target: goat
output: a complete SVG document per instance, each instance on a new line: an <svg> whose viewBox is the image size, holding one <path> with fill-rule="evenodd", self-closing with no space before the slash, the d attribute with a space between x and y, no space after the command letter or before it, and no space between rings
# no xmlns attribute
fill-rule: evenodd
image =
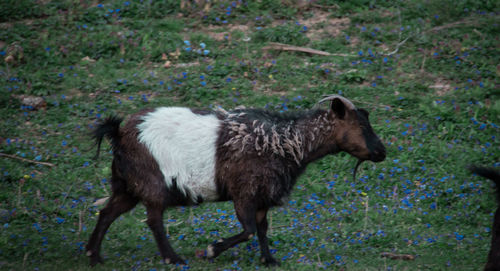
<svg viewBox="0 0 500 271"><path fill-rule="evenodd" d="M491 247L488 256L487 262L484 269L486 271L496 271L500 270L500 208L497 208L495 213L494 218L492 229L492 234ZM490 168L472 166L468 168L472 172L478 175L491 180L495 183L496 187L497 199L498 204L500 204L500 171Z"/></svg>
<svg viewBox="0 0 500 271"><path fill-rule="evenodd" d="M250 239L257 233L261 251L261 261L268 266L280 264L270 255L266 233L268 228L267 213L270 208L284 203L284 198L289 195L298 177L306 168L307 164L325 156L343 151L357 157L360 161L369 160L376 162L384 161L386 154L385 147L370 125L367 110L355 108L351 101L338 95L329 95L318 103L330 102L328 109L315 108L307 111L288 113L272 112L260 109L239 109L228 112L224 110L207 111L178 107L164 107L144 110L131 116L124 126L120 128L121 118L111 117L100 123L94 132L98 154L103 137L110 139L113 154L111 184L112 194L108 203L100 212L98 221L86 247L87 255L92 266L102 261L100 255L100 246L104 235L111 223L122 214L130 210L141 200L147 210L147 223L153 233L162 258L166 263L181 264L185 262L173 250L166 237L163 222L163 212L167 207L198 204L207 201L233 201L236 214L243 228L243 232L234 236L222 239L208 246L206 252L208 258L214 258L227 249Z"/></svg>

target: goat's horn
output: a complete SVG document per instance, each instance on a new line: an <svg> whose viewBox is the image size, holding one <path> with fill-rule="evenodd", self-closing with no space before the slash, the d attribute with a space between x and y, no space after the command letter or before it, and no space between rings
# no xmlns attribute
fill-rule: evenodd
<svg viewBox="0 0 500 271"><path fill-rule="evenodd" d="M332 95L324 95L324 98L319 101L318 104L324 103L326 101L332 101L332 100L337 98L341 100L345 105L348 108L352 110L355 110L356 108L352 102L345 98L339 95L335 95L336 94Z"/></svg>

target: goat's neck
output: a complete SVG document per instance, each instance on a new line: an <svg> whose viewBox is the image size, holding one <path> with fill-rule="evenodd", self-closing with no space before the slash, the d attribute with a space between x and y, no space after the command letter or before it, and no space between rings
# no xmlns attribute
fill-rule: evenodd
<svg viewBox="0 0 500 271"><path fill-rule="evenodd" d="M303 154L299 164L303 166L307 165L307 164L323 157L329 154L335 153L339 151L337 146L333 144L331 138L335 131L335 121L331 115L326 111L321 110L311 118L303 119L299 120L296 124L296 128L302 136L302 140L301 149Z"/></svg>

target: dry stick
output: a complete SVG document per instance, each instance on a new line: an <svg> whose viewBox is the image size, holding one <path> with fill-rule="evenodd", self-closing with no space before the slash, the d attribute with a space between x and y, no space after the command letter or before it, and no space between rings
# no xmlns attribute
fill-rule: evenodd
<svg viewBox="0 0 500 271"><path fill-rule="evenodd" d="M424 56L422 61L421 68L420 67L421 72L423 72L425 67L426 57L427 55L425 51L424 52Z"/></svg>
<svg viewBox="0 0 500 271"><path fill-rule="evenodd" d="M326 6L312 3L311 6L314 7L324 9L331 9L333 8L338 9L339 7L338 5L334 4L335 5Z"/></svg>
<svg viewBox="0 0 500 271"><path fill-rule="evenodd" d="M409 36L405 39L397 44L395 50L387 54L385 54L383 55L390 56L397 53L399 49L409 38L413 36L414 35L411 35Z"/></svg>
<svg viewBox="0 0 500 271"><path fill-rule="evenodd" d="M383 252L382 254L381 252L381 257L385 258L389 258L395 260L414 260L415 258L415 256L414 255L406 254L398 254L387 252Z"/></svg>
<svg viewBox="0 0 500 271"><path fill-rule="evenodd" d="M23 263L22 266L24 270L25 265L29 255L29 253L25 253L24 257L23 258Z"/></svg>
<svg viewBox="0 0 500 271"><path fill-rule="evenodd" d="M445 29L454 27L459 25L464 24L476 25L478 23L471 20L467 19L460 21L451 23L440 26L438 26L422 32L422 34L429 32L435 31L439 31ZM399 49L408 39L416 34L417 33L412 33L414 34L409 35L406 39L398 43L395 50L394 51L384 55L389 56L397 53ZM400 24L401 26L401 21L400 12L398 14ZM399 40L401 40L401 30L399 33ZM425 64L425 57L424 60L423 64Z"/></svg>
<svg viewBox="0 0 500 271"><path fill-rule="evenodd" d="M63 209L61 208L63 207L66 200L69 195L69 194L73 187L75 183L74 181L66 193L64 197L61 202L61 204L59 208L59 209Z"/></svg>
<svg viewBox="0 0 500 271"><path fill-rule="evenodd" d="M353 57L357 55L345 54L334 54L327 52L313 49L304 47L301 47L290 45L279 43L272 42L267 46L263 47L262 50L272 50L291 51L295 51L302 52L319 55L328 56L340 56L347 57L351 56Z"/></svg>
<svg viewBox="0 0 500 271"><path fill-rule="evenodd" d="M2 153L0 153L0 158L1 156L13 159L22 160L20 161L32 163L39 164L47 166L53 167L56 165L48 162L40 162L33 160L20 157L13 155Z"/></svg>
<svg viewBox="0 0 500 271"><path fill-rule="evenodd" d="M79 223L77 235L79 236L82 230L83 226L82 218L83 216L83 211L80 210L79 213Z"/></svg>
<svg viewBox="0 0 500 271"><path fill-rule="evenodd" d="M460 21L450 23L443 25L434 27L428 30L424 31L424 33L434 31L439 31L444 29L451 28L457 26L461 24L464 24L477 25L477 22L473 20L469 19L465 19Z"/></svg>
<svg viewBox="0 0 500 271"><path fill-rule="evenodd" d="M401 40L402 36L402 32L400 29L398 36L399 34L399 38L398 40L400 41L396 46L395 50L387 54L383 54L383 55L388 56L390 56L397 53L399 49L408 39L414 35L415 34L410 34L407 38L402 41ZM401 28L402 26L401 12L398 8L398 19L400 26Z"/></svg>

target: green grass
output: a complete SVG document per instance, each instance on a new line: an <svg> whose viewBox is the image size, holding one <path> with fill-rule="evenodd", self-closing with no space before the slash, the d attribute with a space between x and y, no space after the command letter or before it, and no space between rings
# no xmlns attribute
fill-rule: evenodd
<svg viewBox="0 0 500 271"><path fill-rule="evenodd" d="M0 152L56 165L51 167L0 157L0 270L90 270L83 248L96 222L99 207L92 206L94 200L108 196L111 154L103 152L99 160L92 160L95 150L89 134L97 121L112 114L127 115L146 107L177 106L207 108L262 107L280 111L309 109L325 94L341 94L370 111L371 124L387 145L388 155L384 162L363 164L357 180L351 180L355 159L345 154L327 157L311 165L300 179L287 205L272 210L270 238L274 256L281 261L281 270L345 269L350 270L478 270L484 266L490 242L492 215L496 207L492 186L489 181L470 174L466 169L469 164L499 167L500 81L498 44L500 9L497 1L407 1L389 2L367 1L315 1L315 6L299 8L294 1L250 1L246 3L218 1L206 9L191 4L182 9L178 1L82 1L3 1L0 13L0 119ZM238 269L261 269L257 238L226 251L211 263L199 256L211 242L242 230L228 201L167 210L165 218L172 246L188 263L191 270ZM94 270L160 270L177 268L162 264L152 235L145 222L145 208L139 206L112 224L103 243L102 252L106 262ZM270 42L279 42L321 50L346 56L321 56L304 53L261 50ZM33 110L21 104L21 95L43 97L47 104L44 109ZM384 252L415 255L414 261L391 260L379 257ZM347 19L347 24L329 28L335 19ZM307 23L319 16L324 16L320 23ZM407 37L396 53L388 55Z"/></svg>

